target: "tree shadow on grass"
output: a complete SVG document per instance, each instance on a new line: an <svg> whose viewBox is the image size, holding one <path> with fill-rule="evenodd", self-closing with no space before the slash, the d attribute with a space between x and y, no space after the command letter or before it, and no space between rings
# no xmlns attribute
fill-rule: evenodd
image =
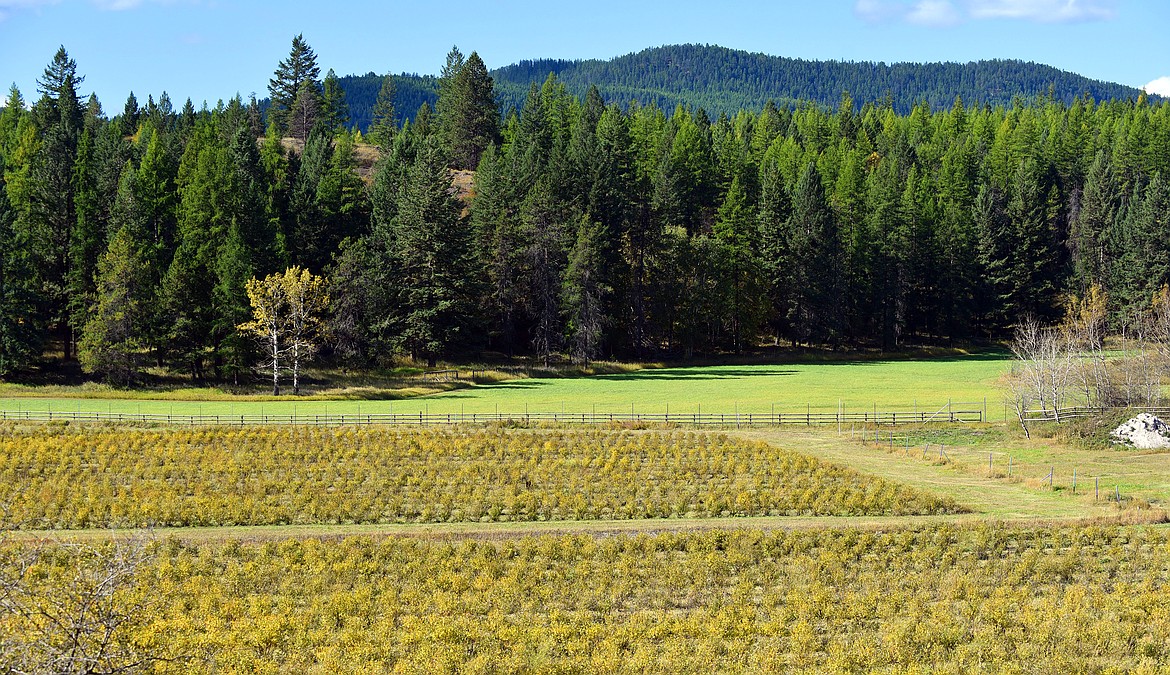
<svg viewBox="0 0 1170 675"><path fill-rule="evenodd" d="M675 380L696 381L760 377L787 376L798 374L799 370L791 369L772 369L765 367L753 369L731 368L721 368L681 368L654 370L649 369L628 373L598 376L598 380L611 381L630 381Z"/></svg>

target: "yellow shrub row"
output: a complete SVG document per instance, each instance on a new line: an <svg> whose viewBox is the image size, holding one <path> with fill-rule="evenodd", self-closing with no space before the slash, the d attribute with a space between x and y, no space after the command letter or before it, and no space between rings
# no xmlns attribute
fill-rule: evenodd
<svg viewBox="0 0 1170 675"><path fill-rule="evenodd" d="M183 526L255 524L602 519L768 515L864 515L944 513L958 509L950 502L763 443L701 433L660 433L562 430L318 428L210 428L157 430L126 428L33 427L0 425L0 501L22 527Z"/></svg>
<svg viewBox="0 0 1170 675"><path fill-rule="evenodd" d="M543 537L495 542L354 538L342 541L290 540L260 544L158 544L154 558L122 602L146 601L146 609L121 639L178 661L158 664L158 672L192 673L551 672L786 672L809 669L827 672L1066 673L1160 672L1170 660L1170 609L1164 599L1170 568L1170 531L1150 529L1094 528L938 528L893 532L721 532L611 537ZM64 555L39 567L33 580L50 594L72 573L74 561ZM0 621L0 640L27 640L27 624Z"/></svg>

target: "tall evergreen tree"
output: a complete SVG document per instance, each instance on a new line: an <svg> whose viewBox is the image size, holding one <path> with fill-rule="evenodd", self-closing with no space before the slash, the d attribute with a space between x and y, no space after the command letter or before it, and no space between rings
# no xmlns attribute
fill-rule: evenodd
<svg viewBox="0 0 1170 675"><path fill-rule="evenodd" d="M524 243L519 222L518 206L523 199L524 186L511 177L516 170L516 155L490 145L481 159L475 178L476 198L471 207L471 220L478 242L480 258L488 283L488 304L492 316L491 347L511 355L516 352L518 324L523 308L523 290L521 286L524 252Z"/></svg>
<svg viewBox="0 0 1170 675"><path fill-rule="evenodd" d="M481 155L489 145L499 140L499 114L493 89L493 81L485 65L476 52L472 52L465 62L458 69L449 88L444 92L451 100L440 99L440 118L443 135L448 145L452 166L461 169L474 169L478 164Z"/></svg>
<svg viewBox="0 0 1170 675"><path fill-rule="evenodd" d="M726 310L726 315L734 352L742 352L746 342L751 342L758 326L759 308L759 275L755 225L756 215L751 207L742 181L737 175L732 181L726 196L718 211L717 218L713 231L716 242L723 248L723 258L727 265L727 275L723 280L723 286L727 289L729 302Z"/></svg>
<svg viewBox="0 0 1170 675"><path fill-rule="evenodd" d="M784 184L783 176L776 162L766 160L761 170L761 190L758 213L760 264L768 304L767 321L773 332L775 343L779 342L780 337L795 337L792 328L793 306L795 291L793 279L794 264L790 247L792 207L791 199Z"/></svg>
<svg viewBox="0 0 1170 675"><path fill-rule="evenodd" d="M305 79L301 84L288 114L289 126L289 134L294 138L306 143L311 134L320 123L327 134L331 132L332 128L328 126L327 118L329 113L324 107L321 90L315 81Z"/></svg>
<svg viewBox="0 0 1170 675"><path fill-rule="evenodd" d="M533 324L532 345L536 355L548 365L552 356L561 346L562 327L560 321L560 290L565 262L566 242L564 218L553 197L551 188L545 180L539 180L529 193L521 208L521 236L526 243L526 287L524 295Z"/></svg>
<svg viewBox="0 0 1170 675"><path fill-rule="evenodd" d="M4 157L0 154L0 376L4 376L28 365L40 355L42 337L38 323L36 289L33 285L32 260L31 251L27 241L22 241L16 228L16 213L10 204L4 179Z"/></svg>
<svg viewBox="0 0 1170 675"><path fill-rule="evenodd" d="M128 227L122 227L112 238L108 249L98 260L96 279L96 301L88 320L84 325L79 346L79 359L86 372L99 373L109 381L121 385L130 385L138 379L146 345L148 286L147 271Z"/></svg>
<svg viewBox="0 0 1170 675"><path fill-rule="evenodd" d="M329 131L333 132L345 128L350 122L350 112L346 98L346 94L333 70L329 68L322 83L321 96L321 121Z"/></svg>
<svg viewBox="0 0 1170 675"><path fill-rule="evenodd" d="M393 75L383 75L381 86L372 111L372 121L367 135L371 140L384 154L391 150L398 127L394 105L396 91Z"/></svg>
<svg viewBox="0 0 1170 675"><path fill-rule="evenodd" d="M61 46L37 84L42 96L34 108L41 144L32 164L31 207L27 215L42 278L46 318L55 328L66 358L71 358L76 337L74 328L70 321L68 277L71 264L69 253L71 235L77 223L74 175L84 116L77 89L84 79L78 75L76 63Z"/></svg>
<svg viewBox="0 0 1170 675"><path fill-rule="evenodd" d="M317 273L329 258L328 241L327 235L330 227L318 203L318 190L332 163L333 148L329 135L320 130L310 136L301 155L298 170L292 186L291 205L294 221L292 227L291 245L292 263Z"/></svg>
<svg viewBox="0 0 1170 675"><path fill-rule="evenodd" d="M791 245L794 268L794 311L793 322L797 337L807 344L826 343L835 344L841 340L843 324L841 261L841 249L836 227L816 165L810 161L802 174L793 192L792 236Z"/></svg>
<svg viewBox="0 0 1170 675"><path fill-rule="evenodd" d="M104 249L106 235L100 212L102 206L96 179L97 171L93 136L87 128L82 134L74 167L73 188L75 192L76 222L70 233L69 256L71 263L67 273L67 280L70 321L72 325L80 327L86 322L89 308L95 298L95 279L98 257Z"/></svg>
<svg viewBox="0 0 1170 675"><path fill-rule="evenodd" d="M293 38L289 56L286 60L280 61L272 79L269 83L270 102L269 115L270 120L274 120L282 133L289 129L291 112L304 83L309 81L315 85L320 72L315 53L304 39L301 33Z"/></svg>
<svg viewBox="0 0 1170 675"><path fill-rule="evenodd" d="M442 150L436 141L428 140L423 143L400 195L394 224L393 247L395 260L399 265L392 281L399 290L401 299L394 321L395 342L404 351L432 366L457 343L471 339L469 331L474 322L474 289L473 264L470 230L460 217L461 205L451 194L451 182Z"/></svg>
<svg viewBox="0 0 1170 675"><path fill-rule="evenodd" d="M600 225L591 221L586 215L578 219L574 244L570 251L562 285L562 294L570 351L573 361L580 365L587 365L600 354L606 321L605 308L605 297L611 290L603 276L604 262L602 255L602 230Z"/></svg>
<svg viewBox="0 0 1170 675"><path fill-rule="evenodd" d="M1170 246L1166 238L1168 218L1170 211L1170 185L1159 172L1144 189L1137 188L1110 228L1103 235L1103 246L1112 264L1101 271L1108 274L1106 287L1111 303L1115 306L1116 322L1123 328L1141 328L1141 322L1155 293L1170 281Z"/></svg>
<svg viewBox="0 0 1170 675"><path fill-rule="evenodd" d="M466 61L465 56L457 46L453 46L446 56L444 64L441 69L438 85L438 96L434 110L437 120L437 129L439 136L443 139L445 149L450 150L450 130L457 116L456 109L456 80Z"/></svg>
<svg viewBox="0 0 1170 675"><path fill-rule="evenodd" d="M1105 150L1100 150L1096 155L1087 175L1077 210L1072 221L1069 243L1071 249L1074 274L1074 282L1082 294L1094 284L1104 284L1109 264L1105 241L1108 231L1114 226L1120 206L1120 188L1113 174L1111 164Z"/></svg>

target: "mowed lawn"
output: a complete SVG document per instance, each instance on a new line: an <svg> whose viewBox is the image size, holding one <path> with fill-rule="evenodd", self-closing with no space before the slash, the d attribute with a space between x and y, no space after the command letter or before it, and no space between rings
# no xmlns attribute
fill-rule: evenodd
<svg viewBox="0 0 1170 675"><path fill-rule="evenodd" d="M268 414L285 415L407 413L427 412L432 414L556 412L595 413L720 413L817 412L874 410L938 410L951 402L969 409L986 404L990 419L1003 417L1001 377L1010 367L1010 359L1001 353L918 360L862 360L665 368L591 377L517 379L489 385L482 385L419 398L391 401L364 400L310 401L290 398L277 401L189 401L100 398L20 397L0 398L0 411L35 410L214 415Z"/></svg>

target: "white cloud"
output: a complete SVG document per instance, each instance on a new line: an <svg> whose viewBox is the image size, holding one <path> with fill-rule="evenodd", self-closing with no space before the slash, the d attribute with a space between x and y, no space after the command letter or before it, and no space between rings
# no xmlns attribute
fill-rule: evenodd
<svg viewBox="0 0 1170 675"><path fill-rule="evenodd" d="M855 0L854 11L859 18L871 23L898 20L929 27L953 26L971 20L1001 19L1056 23L1110 20L1116 16L1116 0Z"/></svg>
<svg viewBox="0 0 1170 675"><path fill-rule="evenodd" d="M1116 16L1115 4L1114 0L968 0L970 16L976 19L1020 19L1051 23L1108 20Z"/></svg>
<svg viewBox="0 0 1170 675"><path fill-rule="evenodd" d="M1144 88L1147 93L1166 97L1170 97L1170 76L1164 76L1154 80L1147 84Z"/></svg>
<svg viewBox="0 0 1170 675"><path fill-rule="evenodd" d="M914 24L932 27L939 27L952 26L961 22L962 17L950 0L919 0L907 13L905 17L907 21Z"/></svg>

